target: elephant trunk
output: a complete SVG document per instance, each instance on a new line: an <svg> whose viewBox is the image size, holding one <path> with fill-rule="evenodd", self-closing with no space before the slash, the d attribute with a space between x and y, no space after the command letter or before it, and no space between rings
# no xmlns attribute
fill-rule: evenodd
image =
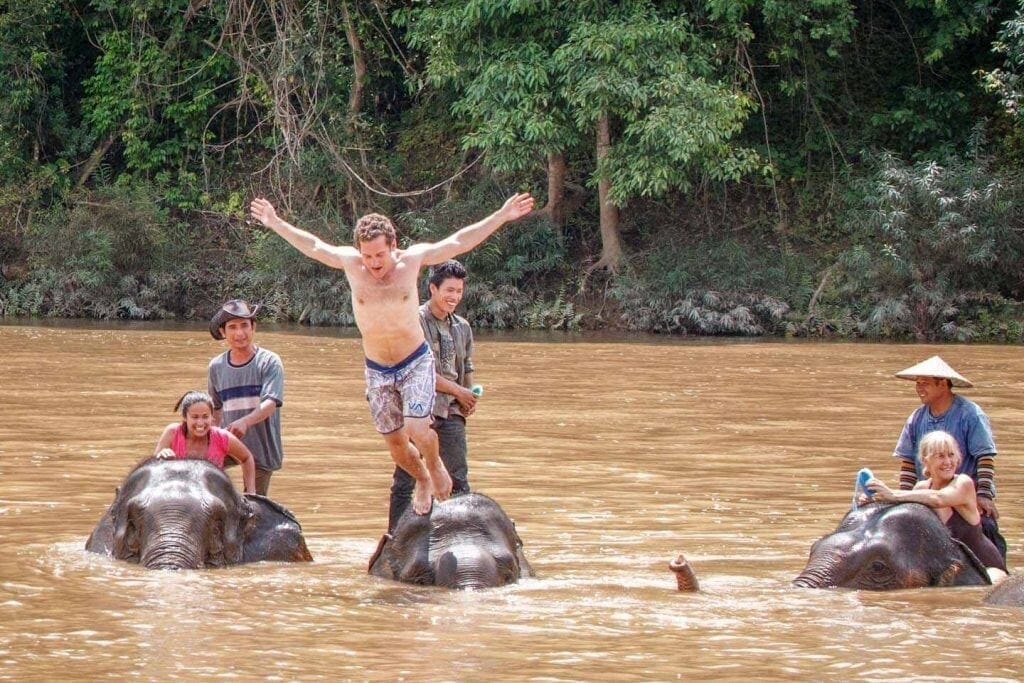
<svg viewBox="0 0 1024 683"><path fill-rule="evenodd" d="M163 531L149 539L141 553L139 563L149 569L202 569L205 565L205 557L189 534L182 532Z"/></svg>
<svg viewBox="0 0 1024 683"><path fill-rule="evenodd" d="M683 555L679 555L676 559L669 564L670 568L676 575L678 591L695 592L700 590L697 578L692 568Z"/></svg>
<svg viewBox="0 0 1024 683"><path fill-rule="evenodd" d="M497 586L505 583L500 580L497 564L491 554L475 546L462 545L444 551L437 560L435 567L435 582L437 586L459 589L477 589Z"/></svg>
<svg viewBox="0 0 1024 683"><path fill-rule="evenodd" d="M795 587L808 588L833 588L838 586L835 574L835 568L832 563L825 561L816 561L808 564L802 572L792 582Z"/></svg>

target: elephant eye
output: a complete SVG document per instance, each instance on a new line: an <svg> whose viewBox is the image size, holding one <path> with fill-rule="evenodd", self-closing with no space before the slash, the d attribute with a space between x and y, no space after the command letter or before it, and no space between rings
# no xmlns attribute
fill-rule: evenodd
<svg viewBox="0 0 1024 683"><path fill-rule="evenodd" d="M862 588L873 590L881 590L888 589L893 587L894 575L890 566L884 559L876 558L867 565L866 571L862 576Z"/></svg>
<svg viewBox="0 0 1024 683"><path fill-rule="evenodd" d="M126 523L124 538L124 549L126 556L124 559L131 561L138 561L140 554L140 536L133 520L129 518Z"/></svg>

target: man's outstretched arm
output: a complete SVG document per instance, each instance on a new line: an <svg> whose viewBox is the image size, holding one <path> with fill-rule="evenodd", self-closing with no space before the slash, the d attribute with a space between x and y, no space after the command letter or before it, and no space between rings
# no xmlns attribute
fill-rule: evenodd
<svg viewBox="0 0 1024 683"><path fill-rule="evenodd" d="M289 224L278 216L274 207L268 200L261 198L255 198L250 205L250 210L253 218L272 230L287 241L305 255L329 266L340 269L344 269L347 259L358 258L358 252L354 247L338 246L329 244L312 234Z"/></svg>
<svg viewBox="0 0 1024 683"><path fill-rule="evenodd" d="M524 217L532 211L534 200L529 193L517 193L508 199L501 208L484 219L461 229L446 238L435 243L413 245L407 252L422 256L424 265L436 265L473 249L504 224Z"/></svg>

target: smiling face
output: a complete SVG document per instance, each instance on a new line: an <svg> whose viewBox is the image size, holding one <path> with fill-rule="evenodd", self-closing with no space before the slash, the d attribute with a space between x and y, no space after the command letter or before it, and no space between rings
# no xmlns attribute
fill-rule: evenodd
<svg viewBox="0 0 1024 683"><path fill-rule="evenodd" d="M252 350L255 327L252 319L238 318L234 318L227 321L221 329L231 349L237 352L248 352Z"/></svg>
<svg viewBox="0 0 1024 683"><path fill-rule="evenodd" d="M213 423L213 410L211 405L203 401L199 401L189 406L185 411L184 417L186 426L187 434L194 437L203 437L207 436Z"/></svg>
<svg viewBox="0 0 1024 683"><path fill-rule="evenodd" d="M461 301L464 291L464 280L452 277L444 279L439 286L433 284L429 284L430 298L430 308L435 317L442 318L453 313Z"/></svg>
<svg viewBox="0 0 1024 683"><path fill-rule="evenodd" d="M925 475L931 478L939 484L944 484L953 479L961 462L961 456L960 449L954 438L946 432L937 431L929 433L923 437L919 446L919 455L922 462Z"/></svg>
<svg viewBox="0 0 1024 683"><path fill-rule="evenodd" d="M376 280L382 280L395 269L396 262L394 252L395 244L389 241L385 235L380 235L370 240L360 242L358 246L363 265L369 274Z"/></svg>
<svg viewBox="0 0 1024 683"><path fill-rule="evenodd" d="M915 389L922 403L930 407L943 404L952 398L952 392L949 386L948 380L944 378L926 377L917 377L915 381Z"/></svg>

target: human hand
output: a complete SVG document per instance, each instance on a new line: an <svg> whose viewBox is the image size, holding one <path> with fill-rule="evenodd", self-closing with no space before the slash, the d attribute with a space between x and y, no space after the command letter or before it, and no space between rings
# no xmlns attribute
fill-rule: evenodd
<svg viewBox="0 0 1024 683"><path fill-rule="evenodd" d="M865 485L871 495L870 501L875 502L893 502L895 497L891 489L884 483L876 478L871 478Z"/></svg>
<svg viewBox="0 0 1024 683"><path fill-rule="evenodd" d="M528 193L516 193L506 201L499 211L503 221L508 222L517 220L528 214L532 211L534 203L534 198Z"/></svg>
<svg viewBox="0 0 1024 683"><path fill-rule="evenodd" d="M994 501L986 496L978 495L977 498L977 503L979 510L983 516L987 516L991 517L995 520L998 520L999 516Z"/></svg>
<svg viewBox="0 0 1024 683"><path fill-rule="evenodd" d="M456 400L460 407L460 411L465 418L471 415L475 412L476 404L478 397L469 389L462 387L456 395Z"/></svg>
<svg viewBox="0 0 1024 683"><path fill-rule="evenodd" d="M258 197L253 199L250 205L250 212L253 218L269 228L278 220L275 208L268 200Z"/></svg>
<svg viewBox="0 0 1024 683"><path fill-rule="evenodd" d="M176 455L174 451L170 448L165 448L157 452L154 457L158 459L175 459Z"/></svg>
<svg viewBox="0 0 1024 683"><path fill-rule="evenodd" d="M244 418L239 418L239 419L229 424L226 429L232 434L240 439L244 437L247 431L248 426Z"/></svg>

